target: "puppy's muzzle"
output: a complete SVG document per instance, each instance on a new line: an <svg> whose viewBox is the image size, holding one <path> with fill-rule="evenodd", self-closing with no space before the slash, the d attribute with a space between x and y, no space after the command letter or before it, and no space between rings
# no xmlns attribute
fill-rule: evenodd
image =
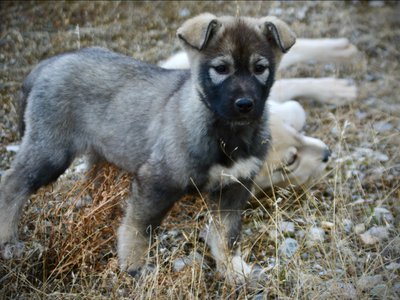
<svg viewBox="0 0 400 300"><path fill-rule="evenodd" d="M323 153L322 161L323 163L327 163L328 162L330 157L332 153L330 149L328 148L326 148Z"/></svg>
<svg viewBox="0 0 400 300"><path fill-rule="evenodd" d="M238 112L241 113L245 114L251 112L253 109L254 105L254 101L250 99L246 98L240 98L235 101L235 107Z"/></svg>

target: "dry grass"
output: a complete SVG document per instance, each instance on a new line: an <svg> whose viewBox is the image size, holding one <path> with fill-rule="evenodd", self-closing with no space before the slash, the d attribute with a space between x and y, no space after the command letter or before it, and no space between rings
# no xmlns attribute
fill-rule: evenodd
<svg viewBox="0 0 400 300"><path fill-rule="evenodd" d="M16 133L17 119L13 99L25 75L39 60L57 53L89 45L101 45L152 62L161 60L177 49L174 32L189 11L191 16L204 11L258 16L273 11L292 25L300 37L348 37L362 51L358 59L347 66L317 65L303 65L288 69L282 76L337 76L351 78L360 86L359 100L345 107L338 108L311 103L304 103L309 114L308 134L322 139L331 146L334 153L327 175L309 187L274 189L252 200L242 217L244 221L242 251L248 261L259 264L267 270L268 279L255 284L233 286L215 272L215 265L201 236L208 215L207 208L201 198L186 198L177 204L160 229L148 259L156 266L153 273L136 281L118 270L115 233L121 218L123 202L129 188L129 176L107 166L95 183L86 181L83 176L72 172L62 177L57 184L43 189L31 199L26 207L20 227L21 239L26 242L26 253L20 259L11 261L0 260L0 298L9 299L218 299L273 299L398 299L400 295L400 269L392 263L400 263L399 223L400 219L400 156L399 151L400 137L399 72L399 50L400 31L396 3L387 3L382 7L371 7L367 3L313 2L278 3L274 2L227 2L223 3L201 2L134 3L118 2L75 2L1 3L0 68L0 169L7 169L13 156L4 147L18 140ZM369 245L363 243L359 229L364 225L366 230L379 225L388 229L388 237ZM280 245L287 236L296 239L299 245L297 252L290 259L279 252ZM313 227L324 228L324 241L311 242L307 235ZM375 217L375 207L384 207L391 213L392 220ZM294 222L294 233L278 230L281 221ZM183 258L187 264L180 271L174 270ZM349 221L354 227L348 229Z"/></svg>

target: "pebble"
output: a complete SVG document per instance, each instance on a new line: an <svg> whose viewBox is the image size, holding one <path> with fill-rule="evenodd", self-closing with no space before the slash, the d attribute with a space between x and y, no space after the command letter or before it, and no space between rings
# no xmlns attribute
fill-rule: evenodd
<svg viewBox="0 0 400 300"><path fill-rule="evenodd" d="M291 238L286 238L279 247L279 251L282 255L287 257L289 258L293 256L297 251L299 246L298 242L295 239Z"/></svg>
<svg viewBox="0 0 400 300"><path fill-rule="evenodd" d="M279 231L280 231L284 234L293 234L295 231L295 226L293 222L289 222L283 221L279 223L278 222L278 227Z"/></svg>
<svg viewBox="0 0 400 300"><path fill-rule="evenodd" d="M317 227L313 226L315 227L311 227L307 235L307 244L310 246L315 244L324 242L325 238L325 231L321 228Z"/></svg>
<svg viewBox="0 0 400 300"><path fill-rule="evenodd" d="M379 121L381 122L376 122L373 126L373 128L377 131L382 133L385 132L390 131L393 127L393 125L392 124L385 121Z"/></svg>
<svg viewBox="0 0 400 300"><path fill-rule="evenodd" d="M378 298L379 299L387 299L387 295L388 289L387 285L383 283L382 283L373 287L370 292L370 295Z"/></svg>
<svg viewBox="0 0 400 300"><path fill-rule="evenodd" d="M357 288L363 291L368 291L372 289L375 286L383 282L383 276L379 274L380 275L362 275L357 281Z"/></svg>
<svg viewBox="0 0 400 300"><path fill-rule="evenodd" d="M349 219L344 219L343 222L343 227L345 231L347 234L351 233L351 231L353 227L353 222Z"/></svg>
<svg viewBox="0 0 400 300"><path fill-rule="evenodd" d="M389 233L388 228L381 226L376 226L371 228L367 231L359 235L361 239L364 244L369 245L375 244L381 242L389 237Z"/></svg>
<svg viewBox="0 0 400 300"><path fill-rule="evenodd" d="M195 262L201 262L203 258L198 252L195 252L193 256L193 254L179 258L178 258L174 261L173 268L174 272L178 272L180 271L187 266L193 266Z"/></svg>
<svg viewBox="0 0 400 300"><path fill-rule="evenodd" d="M324 230L330 230L334 227L334 223L333 222L323 221L322 220L321 225Z"/></svg>
<svg viewBox="0 0 400 300"><path fill-rule="evenodd" d="M356 234L360 234L364 233L366 229L365 224L361 223L356 225L355 224L354 231Z"/></svg>
<svg viewBox="0 0 400 300"><path fill-rule="evenodd" d="M330 280L326 282L327 291L321 294L323 295L317 298L322 299L350 299L348 300L358 299L357 296L357 292L354 286L350 283L339 282L332 280Z"/></svg>
<svg viewBox="0 0 400 300"><path fill-rule="evenodd" d="M393 262L389 264L385 267L387 270L396 271L394 270L399 270L400 268L400 263Z"/></svg>
<svg viewBox="0 0 400 300"><path fill-rule="evenodd" d="M179 16L183 18L186 18L190 16L191 14L189 9L187 8L183 8L179 10Z"/></svg>
<svg viewBox="0 0 400 300"><path fill-rule="evenodd" d="M20 147L20 145L18 144L10 144L6 146L6 150L9 152L17 153Z"/></svg>
<svg viewBox="0 0 400 300"><path fill-rule="evenodd" d="M302 239L305 237L305 232L302 230L297 230L295 234L296 238L301 240Z"/></svg>
<svg viewBox="0 0 400 300"><path fill-rule="evenodd" d="M390 211L388 209L381 207L375 207L374 210L373 215L375 219L379 224L392 223L394 220L394 218Z"/></svg>

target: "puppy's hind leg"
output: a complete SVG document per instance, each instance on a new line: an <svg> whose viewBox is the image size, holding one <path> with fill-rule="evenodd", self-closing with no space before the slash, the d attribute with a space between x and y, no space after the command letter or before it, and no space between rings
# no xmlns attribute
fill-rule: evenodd
<svg viewBox="0 0 400 300"><path fill-rule="evenodd" d="M10 169L6 172L1 181L0 188L0 250L3 257L9 259L18 254L18 250L14 245L19 245L17 238L17 234L18 224L23 206L30 195L35 192L41 187L55 181L66 169L70 164L74 156L72 151L57 144L46 141L37 142L32 140L26 135L20 149Z"/></svg>

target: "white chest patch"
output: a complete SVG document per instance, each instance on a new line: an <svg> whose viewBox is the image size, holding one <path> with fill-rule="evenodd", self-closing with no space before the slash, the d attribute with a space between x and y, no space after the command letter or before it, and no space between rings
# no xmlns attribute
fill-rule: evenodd
<svg viewBox="0 0 400 300"><path fill-rule="evenodd" d="M221 165L216 165L212 167L209 171L209 175L208 188L214 187L218 185L224 186L231 183L240 181L242 179L247 179L257 174L262 164L261 160L255 157L251 157L246 159L241 159L236 162L230 167L225 167Z"/></svg>

